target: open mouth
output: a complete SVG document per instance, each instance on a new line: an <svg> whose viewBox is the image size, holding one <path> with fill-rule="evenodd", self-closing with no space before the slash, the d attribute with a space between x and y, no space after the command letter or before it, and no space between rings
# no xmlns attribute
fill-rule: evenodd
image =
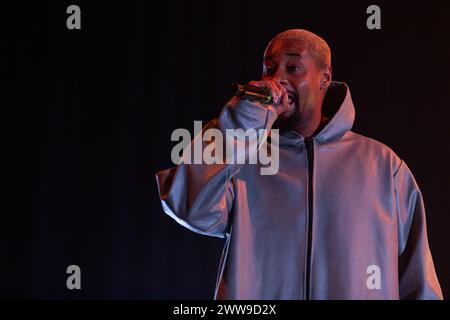
<svg viewBox="0 0 450 320"><path fill-rule="evenodd" d="M289 105L294 105L297 100L297 98L296 94L292 92L288 92L288 99Z"/></svg>

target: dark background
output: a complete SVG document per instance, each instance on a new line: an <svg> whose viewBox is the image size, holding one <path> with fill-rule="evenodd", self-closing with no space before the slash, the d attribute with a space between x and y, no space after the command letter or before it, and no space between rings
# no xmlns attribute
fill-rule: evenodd
<svg viewBox="0 0 450 320"><path fill-rule="evenodd" d="M212 298L221 251L225 240L198 235L179 226L163 212L159 201L154 175L158 170L170 167L171 132L182 127L193 131L193 121L214 119L230 96L228 83L258 79L261 71L262 54L266 44L275 34L289 28L306 28L324 37L332 49L333 79L349 83L357 113L354 131L381 141L391 147L411 168L422 191L427 211L429 238L436 268L445 296L450 297L450 226L449 101L450 82L448 6L441 2L324 1L162 1L76 1L38 1L1 5L1 73L3 80L1 95L1 178L4 198L1 202L0 298L100 298L137 299ZM66 267L72 264L81 266L82 291L66 289ZM381 6L382 30L366 29L366 9L371 3ZM81 7L81 30L68 30L66 9L72 3Z"/></svg>

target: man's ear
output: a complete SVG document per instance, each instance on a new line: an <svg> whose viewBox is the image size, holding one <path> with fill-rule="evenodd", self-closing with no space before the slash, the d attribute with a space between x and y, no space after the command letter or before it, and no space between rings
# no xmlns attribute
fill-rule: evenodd
<svg viewBox="0 0 450 320"><path fill-rule="evenodd" d="M327 90L331 83L332 77L332 70L331 66L327 66L322 69L321 72L320 89L323 90Z"/></svg>

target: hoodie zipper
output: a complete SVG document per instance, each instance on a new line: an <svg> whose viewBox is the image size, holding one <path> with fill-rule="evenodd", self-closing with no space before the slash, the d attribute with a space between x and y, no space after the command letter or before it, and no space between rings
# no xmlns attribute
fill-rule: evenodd
<svg viewBox="0 0 450 320"><path fill-rule="evenodd" d="M312 238L313 216L313 177L314 155L314 142L313 138L309 137L305 139L305 148L307 156L308 181L307 186L308 197L307 210L307 242L306 263L305 296L305 300L310 300L310 284L311 262Z"/></svg>

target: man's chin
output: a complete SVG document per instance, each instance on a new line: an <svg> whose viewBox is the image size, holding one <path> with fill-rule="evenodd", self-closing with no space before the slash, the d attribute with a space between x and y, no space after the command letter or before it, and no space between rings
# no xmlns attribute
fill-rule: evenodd
<svg viewBox="0 0 450 320"><path fill-rule="evenodd" d="M300 113L296 104L291 105L293 106L289 106L289 108L284 112L279 115L274 126L276 128L280 129L281 132L293 129L293 128L297 127L300 122Z"/></svg>
<svg viewBox="0 0 450 320"><path fill-rule="evenodd" d="M278 117L282 119L288 119L292 117L296 112L297 109L296 104L292 104L288 106L287 110L279 115Z"/></svg>

